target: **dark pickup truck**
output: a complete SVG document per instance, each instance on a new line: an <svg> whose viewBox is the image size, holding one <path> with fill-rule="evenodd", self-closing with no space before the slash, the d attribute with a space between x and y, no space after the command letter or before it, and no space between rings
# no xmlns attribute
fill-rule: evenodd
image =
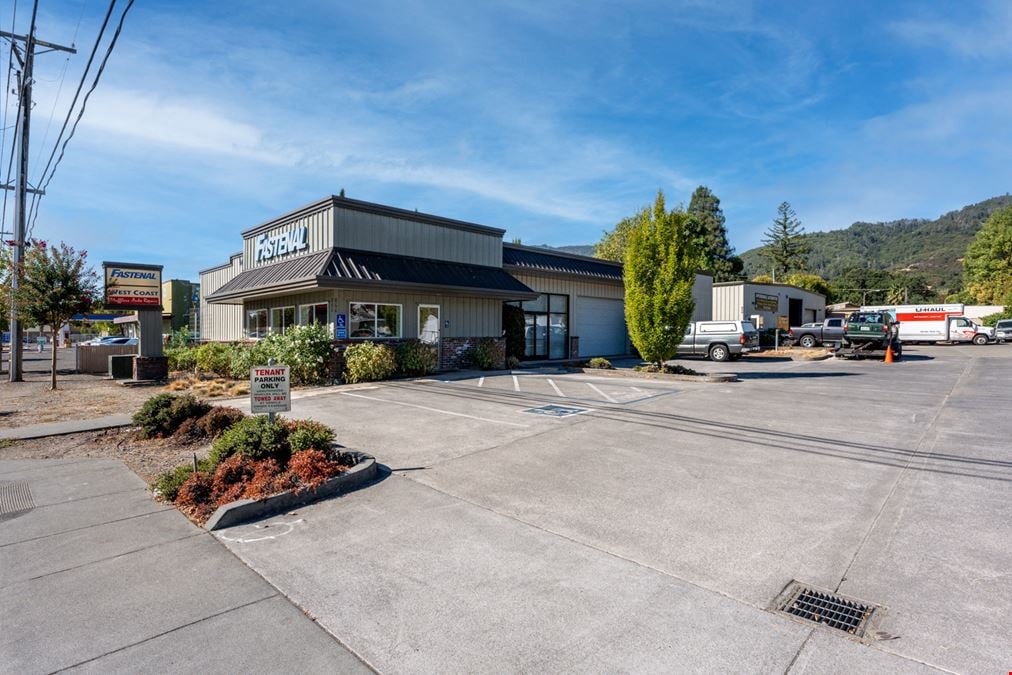
<svg viewBox="0 0 1012 675"><path fill-rule="evenodd" d="M898 337L899 324L895 322L891 314L885 311L863 311L852 314L845 323L841 349L836 352L838 356L855 356L872 351L885 351L890 347L895 358L900 358L902 350L902 345Z"/></svg>
<svg viewBox="0 0 1012 675"><path fill-rule="evenodd" d="M794 343L805 348L812 348L827 343L837 343L841 341L844 335L844 318L831 318L819 323L809 323L799 326L790 328L789 334Z"/></svg>

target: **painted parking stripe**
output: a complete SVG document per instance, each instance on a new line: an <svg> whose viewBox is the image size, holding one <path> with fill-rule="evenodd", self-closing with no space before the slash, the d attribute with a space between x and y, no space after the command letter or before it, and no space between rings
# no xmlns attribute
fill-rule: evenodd
<svg viewBox="0 0 1012 675"><path fill-rule="evenodd" d="M497 424L526 428L528 425L486 418L435 408L404 402L385 399L346 392L341 392L341 395L364 399L419 409L442 414L467 418Z"/></svg>
<svg viewBox="0 0 1012 675"><path fill-rule="evenodd" d="M547 381L554 390L557 395L561 397L565 396L559 387L555 383L550 377Z"/></svg>
<svg viewBox="0 0 1012 675"><path fill-rule="evenodd" d="M614 403L619 403L616 400L593 384L594 383L587 382L586 384L596 392L603 397L609 402Z"/></svg>
<svg viewBox="0 0 1012 675"><path fill-rule="evenodd" d="M517 376L513 374L512 378L513 380L514 390L518 392L520 391L519 381Z"/></svg>
<svg viewBox="0 0 1012 675"><path fill-rule="evenodd" d="M483 387L484 382L486 377L482 376L479 379L477 387Z"/></svg>

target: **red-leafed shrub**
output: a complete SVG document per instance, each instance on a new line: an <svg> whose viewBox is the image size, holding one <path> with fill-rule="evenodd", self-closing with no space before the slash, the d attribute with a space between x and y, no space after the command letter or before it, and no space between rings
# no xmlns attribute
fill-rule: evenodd
<svg viewBox="0 0 1012 675"><path fill-rule="evenodd" d="M247 483L255 476L256 468L253 461L246 457L237 454L230 457L219 464L214 473L210 498L218 505L234 501L242 497L246 489Z"/></svg>
<svg viewBox="0 0 1012 675"><path fill-rule="evenodd" d="M318 487L329 478L345 471L347 467L329 459L325 453L317 450L306 450L293 454L289 463L288 470L292 477L298 480L299 486L298 491L305 491Z"/></svg>
<svg viewBox="0 0 1012 675"><path fill-rule="evenodd" d="M214 407L202 417L197 422L207 437L212 439L216 438L224 431L240 420L244 418L242 411L232 407Z"/></svg>
<svg viewBox="0 0 1012 675"><path fill-rule="evenodd" d="M198 420L194 418L188 418L181 423L172 436L175 439L187 443L193 443L204 439L206 435Z"/></svg>
<svg viewBox="0 0 1012 675"><path fill-rule="evenodd" d="M212 492L212 476L206 472L199 471L194 473L180 486L174 503L182 510L190 514L192 518L202 522L210 516L216 506L210 503Z"/></svg>

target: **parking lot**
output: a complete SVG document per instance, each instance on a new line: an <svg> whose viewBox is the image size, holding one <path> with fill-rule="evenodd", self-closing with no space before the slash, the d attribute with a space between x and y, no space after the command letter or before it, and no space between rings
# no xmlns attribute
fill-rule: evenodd
<svg viewBox="0 0 1012 675"><path fill-rule="evenodd" d="M1012 603L1010 524L1012 353L1008 347L912 347L901 363L751 360L730 364L683 361L698 370L738 371L741 381L723 384L617 378L551 371L385 383L298 398L292 416L316 418L336 427L341 443L372 453L391 470L388 478L366 489L274 519L225 530L219 539L379 671L656 671L717 669L820 672L898 670L998 671L1012 660L1004 617ZM769 611L771 602L794 579L882 607L864 642ZM559 416L529 411L546 406L579 410Z"/></svg>

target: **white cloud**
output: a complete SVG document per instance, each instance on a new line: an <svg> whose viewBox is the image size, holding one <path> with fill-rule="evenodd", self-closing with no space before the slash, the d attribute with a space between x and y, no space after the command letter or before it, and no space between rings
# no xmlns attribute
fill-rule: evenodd
<svg viewBox="0 0 1012 675"><path fill-rule="evenodd" d="M911 43L925 47L942 47L965 57L974 58L1000 57L1012 55L1012 4L1007 0L992 0L984 4L982 15L976 21L938 19L934 18L913 18L893 23L890 27L894 33ZM957 10L964 13L967 5L960 3Z"/></svg>

